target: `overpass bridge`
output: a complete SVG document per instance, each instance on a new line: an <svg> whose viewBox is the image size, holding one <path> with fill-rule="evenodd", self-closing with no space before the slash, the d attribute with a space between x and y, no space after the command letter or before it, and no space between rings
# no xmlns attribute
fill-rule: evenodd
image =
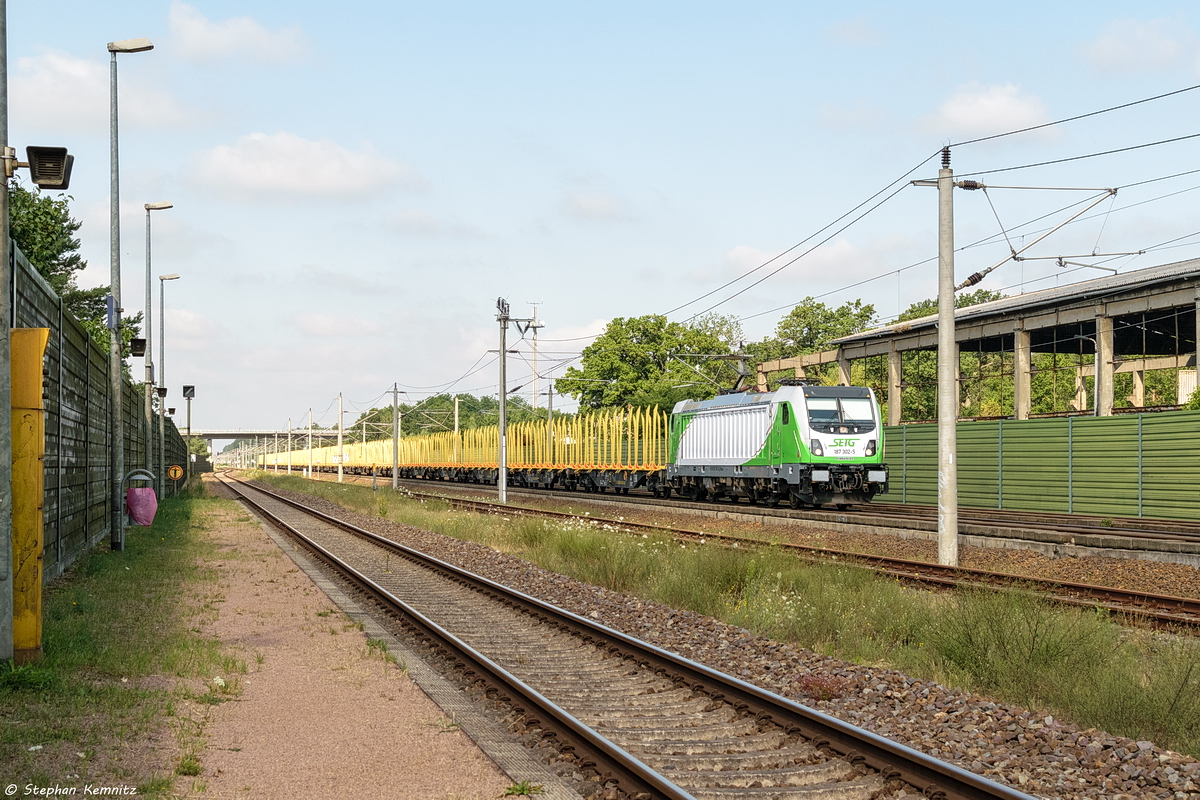
<svg viewBox="0 0 1200 800"><path fill-rule="evenodd" d="M276 436L287 437L289 434L294 437L307 437L310 433L309 429L293 428L290 432L286 429L245 429L218 428L214 429L182 429L183 435L210 440L272 438ZM336 429L312 429L311 433L314 438L321 437L336 437L338 433Z"/></svg>
<svg viewBox="0 0 1200 800"><path fill-rule="evenodd" d="M194 429L189 432L185 429L181 434L185 437L205 439L212 454L211 458L214 464L235 464L239 466L249 466L261 454L286 452L288 448L289 434L293 445L304 447L311 432L314 442L332 439L336 440L339 432L335 429L296 429L288 430L266 429L217 428L213 429ZM218 454L213 447L214 440L243 440L249 443L234 450ZM297 464L296 469L302 468Z"/></svg>

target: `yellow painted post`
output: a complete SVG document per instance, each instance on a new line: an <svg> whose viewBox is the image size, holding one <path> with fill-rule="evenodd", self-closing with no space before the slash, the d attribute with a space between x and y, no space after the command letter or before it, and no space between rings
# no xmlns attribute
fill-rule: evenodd
<svg viewBox="0 0 1200 800"><path fill-rule="evenodd" d="M22 664L40 659L42 653L42 624L44 453L43 359L50 332L48 328L12 329L10 371L12 391L12 459L13 663Z"/></svg>

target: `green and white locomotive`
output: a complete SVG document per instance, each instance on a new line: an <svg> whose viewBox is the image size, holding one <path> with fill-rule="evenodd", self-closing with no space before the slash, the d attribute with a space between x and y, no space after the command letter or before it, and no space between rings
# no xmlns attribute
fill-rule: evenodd
<svg viewBox="0 0 1200 800"><path fill-rule="evenodd" d="M670 425L670 459L663 484L652 488L657 496L677 493L694 500L743 497L772 506L784 501L792 507L865 503L887 489L888 470L883 461L883 430L878 401L867 387L786 385L773 392L728 394L704 401L682 401L673 408Z"/></svg>

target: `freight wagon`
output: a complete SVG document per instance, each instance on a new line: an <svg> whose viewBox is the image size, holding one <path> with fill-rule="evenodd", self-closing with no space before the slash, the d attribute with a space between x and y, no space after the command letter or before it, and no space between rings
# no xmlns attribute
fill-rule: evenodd
<svg viewBox="0 0 1200 800"><path fill-rule="evenodd" d="M727 394L710 400L679 402L669 416L655 409L611 409L564 419L510 425L506 442L510 485L600 492L644 489L661 498L677 494L694 500L741 499L769 504L810 505L863 503L887 489L887 468L883 461L883 434L878 403L868 387L783 386L775 392ZM402 438L397 446L398 477L476 483L497 482L498 430L493 427ZM393 468L393 443L391 439L343 446L340 462L336 446L291 452L290 464L320 471L391 476ZM265 466L284 465L288 454L270 454L259 460Z"/></svg>

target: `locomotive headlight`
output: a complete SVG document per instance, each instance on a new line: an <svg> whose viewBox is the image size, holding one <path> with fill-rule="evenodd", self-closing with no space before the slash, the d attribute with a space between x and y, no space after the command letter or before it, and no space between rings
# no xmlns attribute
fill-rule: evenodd
<svg viewBox="0 0 1200 800"><path fill-rule="evenodd" d="M865 456L871 456L875 455L876 451L876 440L872 439L868 441L865 450Z"/></svg>
<svg viewBox="0 0 1200 800"><path fill-rule="evenodd" d="M823 456L823 448L819 439L812 439L810 442L810 451L815 456Z"/></svg>

